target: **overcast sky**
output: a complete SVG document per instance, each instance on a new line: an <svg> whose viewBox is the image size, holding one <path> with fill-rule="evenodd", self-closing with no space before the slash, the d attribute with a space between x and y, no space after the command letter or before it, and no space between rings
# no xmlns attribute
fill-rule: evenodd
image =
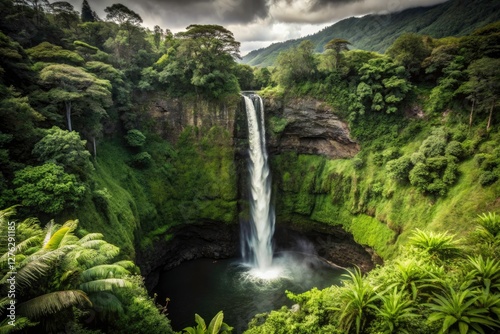
<svg viewBox="0 0 500 334"><path fill-rule="evenodd" d="M179 0L88 0L91 7L101 18L105 18L104 8L115 3L123 4L140 15L144 21L143 25L152 28L157 25L164 29L169 28L173 33L183 31L187 26L193 23L202 24L217 24L222 25L234 33L235 39L241 42L241 54L244 55L252 50L267 46L272 43L302 37L316 32L344 18L372 13L384 13L395 12L412 7L425 6L442 3L448 0ZM68 0L74 6L76 11L81 11L82 0Z"/></svg>

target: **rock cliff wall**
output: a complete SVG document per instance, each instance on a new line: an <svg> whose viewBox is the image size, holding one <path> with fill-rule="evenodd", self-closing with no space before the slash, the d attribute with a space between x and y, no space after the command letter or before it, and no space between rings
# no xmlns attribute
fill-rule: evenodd
<svg viewBox="0 0 500 334"><path fill-rule="evenodd" d="M276 154L282 152L291 151L301 154L308 154L321 155L332 159L341 158L348 158L352 157L359 152L359 144L350 137L349 129L346 123L339 119L339 118L326 103L312 99L302 99L296 98L288 101L285 104L271 100L266 100L266 109L271 116L277 118L285 125L282 131L271 136L269 143L269 149L271 153Z"/></svg>

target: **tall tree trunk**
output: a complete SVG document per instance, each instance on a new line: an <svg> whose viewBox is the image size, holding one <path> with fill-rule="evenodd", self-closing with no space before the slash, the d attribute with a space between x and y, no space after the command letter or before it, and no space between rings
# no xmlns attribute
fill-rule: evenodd
<svg viewBox="0 0 500 334"><path fill-rule="evenodd" d="M96 138L94 135L92 138L93 143L93 147L94 159L96 158Z"/></svg>
<svg viewBox="0 0 500 334"><path fill-rule="evenodd" d="M65 105L66 113L67 123L68 129L71 133L72 129L71 116L71 101L65 101Z"/></svg>
<svg viewBox="0 0 500 334"><path fill-rule="evenodd" d="M487 131L489 131L491 124L492 117L493 111L495 104L495 100L493 100L492 103L490 110L489 116L488 119L487 127Z"/></svg>
<svg viewBox="0 0 500 334"><path fill-rule="evenodd" d="M475 99L473 99L472 102L471 112L469 118L469 132L472 126L473 116L475 103Z"/></svg>

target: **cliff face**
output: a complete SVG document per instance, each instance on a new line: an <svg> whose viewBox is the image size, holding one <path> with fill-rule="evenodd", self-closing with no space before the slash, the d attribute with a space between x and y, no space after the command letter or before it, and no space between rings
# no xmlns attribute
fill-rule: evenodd
<svg viewBox="0 0 500 334"><path fill-rule="evenodd" d="M327 104L317 100L309 99L293 99L284 104L274 101L266 101L266 110L271 114L280 119L282 123L286 124L280 133L275 133L269 142L269 149L271 153L276 154L283 152L291 151L300 154L307 154L320 155L334 159L352 157L359 152L359 145L351 138L347 124L338 118Z"/></svg>
<svg viewBox="0 0 500 334"><path fill-rule="evenodd" d="M199 102L195 104L184 101L156 99L151 102L149 109L150 117L154 120L153 125L160 135L170 141L176 141L187 126L198 127L196 142L202 143L213 127L224 128L232 135L221 142L207 141L197 151L202 160L190 159L180 167L189 174L198 168L206 175L213 175L202 188L191 189L195 197L180 196L183 201L166 199L165 203L175 202L171 210L174 214L180 203L183 210L176 213L181 216L193 210L189 220L181 221L153 239L149 247L138 252L137 259L143 275L147 275L147 285L150 289L155 285L160 272L171 268L184 261L201 257L218 258L238 256L239 222L248 221L248 173L247 169L248 139L248 126L243 98L231 109ZM308 101L293 101L284 108L274 107L267 100L266 120L269 124L268 116L286 119L287 125L279 136L271 135L268 147L272 155L285 151L292 151L300 154L319 155L330 158L350 157L358 151L358 146L349 136L348 128L322 103L308 99ZM374 265L370 250L357 244L349 233L342 230L341 226L320 226L311 219L305 218L306 224L296 224L292 219L281 219L274 240L278 248L286 248L297 237L310 240L319 256L343 266L357 265L368 271ZM184 190L179 194L190 193L189 187L201 186L204 176L200 175L195 179L182 182ZM225 151L232 154L231 161L223 159L214 164L215 151L206 155L205 150ZM277 181L292 166L275 164ZM232 196L226 196L222 193L213 193L210 189L226 184ZM211 205L211 210L203 210L214 198L222 199L228 205ZM221 171L229 169L236 174L231 177L222 178L223 174L213 170L215 165ZM288 196L281 186L276 188L275 197ZM289 213L293 208L278 206ZM164 217L176 216L166 213ZM228 168L220 168L220 163ZM199 166L203 160L205 165Z"/></svg>
<svg viewBox="0 0 500 334"><path fill-rule="evenodd" d="M163 138L175 143L177 139L184 129L189 126L196 127L200 130L202 134L215 126L220 127L226 130L230 133L233 133L234 121L239 99L239 96L230 97L222 102L216 103L194 98L186 99L175 98L170 99L159 96L149 98L147 105L147 115L151 118L153 130Z"/></svg>

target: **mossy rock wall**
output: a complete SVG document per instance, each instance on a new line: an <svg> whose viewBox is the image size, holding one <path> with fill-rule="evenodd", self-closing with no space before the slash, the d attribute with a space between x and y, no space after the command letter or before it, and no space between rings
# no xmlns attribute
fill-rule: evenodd
<svg viewBox="0 0 500 334"><path fill-rule="evenodd" d="M233 142L234 116L238 107L239 98L230 99L223 103L213 103L191 99L181 100L169 100L156 95L144 100L139 109L138 124L142 124L140 129L147 137L145 145L140 149L151 154L150 166L136 166L132 161L136 149L127 147L123 134L117 130L110 136L99 142L95 163L96 169L92 176L92 189L75 213L67 215L79 217L83 229L103 232L109 241L121 247L123 256L134 258L137 248L144 250L152 247L154 242L168 237L170 229L175 226L202 222L222 224L236 224L238 220L238 204L237 175Z"/></svg>

